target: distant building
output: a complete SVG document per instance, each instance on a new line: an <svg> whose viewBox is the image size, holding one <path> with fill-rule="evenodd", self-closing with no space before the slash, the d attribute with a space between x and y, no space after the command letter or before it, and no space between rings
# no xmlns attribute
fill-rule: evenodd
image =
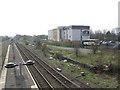
<svg viewBox="0 0 120 90"><path fill-rule="evenodd" d="M58 35L58 29L56 28L54 29L53 30L53 40L56 41L57 41Z"/></svg>
<svg viewBox="0 0 120 90"><path fill-rule="evenodd" d="M116 34L119 35L120 35L120 28L116 28Z"/></svg>
<svg viewBox="0 0 120 90"><path fill-rule="evenodd" d="M53 40L53 30L49 30L48 33L48 40Z"/></svg>
<svg viewBox="0 0 120 90"><path fill-rule="evenodd" d="M90 26L84 26L76 25L73 25L69 26L60 26L55 29L51 30L48 31L48 40L59 41L64 41L68 40L73 41L79 41L83 40L90 39Z"/></svg>
<svg viewBox="0 0 120 90"><path fill-rule="evenodd" d="M120 28L115 28L111 30L111 33L118 35L120 35Z"/></svg>

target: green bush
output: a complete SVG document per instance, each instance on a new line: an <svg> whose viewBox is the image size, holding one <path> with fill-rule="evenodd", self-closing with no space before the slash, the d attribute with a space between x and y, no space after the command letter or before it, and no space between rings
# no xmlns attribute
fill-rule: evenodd
<svg viewBox="0 0 120 90"><path fill-rule="evenodd" d="M69 42L67 43L54 41L52 42L44 42L47 43L49 45L61 46L66 47L73 47L74 45L73 44Z"/></svg>

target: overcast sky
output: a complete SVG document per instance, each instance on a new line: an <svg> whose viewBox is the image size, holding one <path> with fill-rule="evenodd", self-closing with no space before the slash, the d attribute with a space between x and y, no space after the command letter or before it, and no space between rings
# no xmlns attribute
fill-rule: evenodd
<svg viewBox="0 0 120 90"><path fill-rule="evenodd" d="M120 0L0 0L0 35L4 35L13 36L17 34L35 35L48 34L48 30L55 28L58 26L80 25L88 25L90 26L92 30L99 30L116 28L118 25L118 1Z"/></svg>

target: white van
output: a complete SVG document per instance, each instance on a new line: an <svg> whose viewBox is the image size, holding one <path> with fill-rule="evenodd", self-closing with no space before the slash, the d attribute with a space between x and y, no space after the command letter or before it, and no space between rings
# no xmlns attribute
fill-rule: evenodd
<svg viewBox="0 0 120 90"><path fill-rule="evenodd" d="M95 45L95 42L83 42L83 45L88 46Z"/></svg>

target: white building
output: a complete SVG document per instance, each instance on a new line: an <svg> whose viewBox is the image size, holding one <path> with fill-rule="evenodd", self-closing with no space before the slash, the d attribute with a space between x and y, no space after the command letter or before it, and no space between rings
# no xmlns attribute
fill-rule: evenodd
<svg viewBox="0 0 120 90"><path fill-rule="evenodd" d="M49 30L48 33L48 38L49 40L53 40L53 30Z"/></svg>
<svg viewBox="0 0 120 90"><path fill-rule="evenodd" d="M82 26L76 25L72 25L70 26L61 26L56 29L57 33L56 38L54 35L53 30L48 31L48 38L49 40L58 41L63 41L67 40L74 41L79 41L83 40L90 39L90 27L88 26Z"/></svg>

